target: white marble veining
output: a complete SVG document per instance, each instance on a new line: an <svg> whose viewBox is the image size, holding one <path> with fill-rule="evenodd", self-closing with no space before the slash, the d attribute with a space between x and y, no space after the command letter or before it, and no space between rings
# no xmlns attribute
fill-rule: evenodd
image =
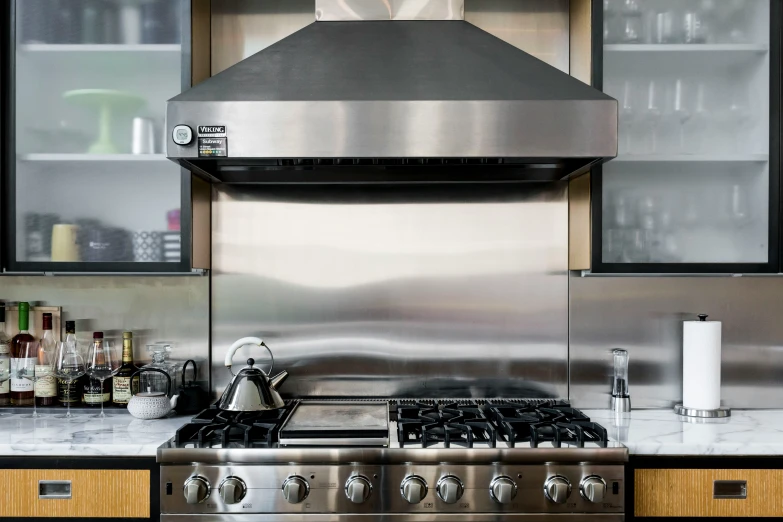
<svg viewBox="0 0 783 522"><path fill-rule="evenodd" d="M127 414L120 414L104 419L94 418L82 413L72 422L56 418L47 413L42 418L36 419L23 418L20 414L0 418L0 455L9 456L146 456L155 457L158 446L173 436L176 430L189 420L191 416L179 416L153 420L139 420Z"/></svg>
<svg viewBox="0 0 783 522"><path fill-rule="evenodd" d="M618 417L610 410L584 410L585 414L606 428L611 438L625 444L631 454L644 455L704 455L727 456L760 455L783 455L783 410L733 410L730 417L723 419L694 419L678 416L671 410L635 410L623 417Z"/></svg>

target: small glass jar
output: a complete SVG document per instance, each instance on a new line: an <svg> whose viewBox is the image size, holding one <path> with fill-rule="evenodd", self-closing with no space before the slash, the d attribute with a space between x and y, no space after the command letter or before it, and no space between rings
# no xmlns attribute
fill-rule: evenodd
<svg viewBox="0 0 783 522"><path fill-rule="evenodd" d="M147 350L153 361L141 369L154 368L167 372L171 380L171 388L169 396L173 396L178 389L181 383L181 367L169 359L172 349L172 343L160 341L155 343L146 345ZM145 392L159 392L166 393L167 389L167 382L164 376L158 373L150 372L140 374L140 391Z"/></svg>

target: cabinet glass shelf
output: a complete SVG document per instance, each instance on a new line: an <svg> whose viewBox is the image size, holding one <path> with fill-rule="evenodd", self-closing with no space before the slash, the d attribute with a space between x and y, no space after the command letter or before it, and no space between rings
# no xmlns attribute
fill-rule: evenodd
<svg viewBox="0 0 783 522"><path fill-rule="evenodd" d="M96 53L100 52L117 53L172 53L178 55L181 53L181 45L175 44L23 44L18 47L18 50L23 53Z"/></svg>
<svg viewBox="0 0 783 522"><path fill-rule="evenodd" d="M611 162L622 162L631 163L635 162L654 163L676 163L680 162L685 163L764 163L769 160L769 156L765 154L749 154L727 155L684 155L623 155L616 158Z"/></svg>
<svg viewBox="0 0 783 522"><path fill-rule="evenodd" d="M766 53L770 50L767 45L759 44L608 44L604 46L604 52L651 53L667 52L682 53L688 53L692 52L699 53L726 52L756 53L761 54Z"/></svg>

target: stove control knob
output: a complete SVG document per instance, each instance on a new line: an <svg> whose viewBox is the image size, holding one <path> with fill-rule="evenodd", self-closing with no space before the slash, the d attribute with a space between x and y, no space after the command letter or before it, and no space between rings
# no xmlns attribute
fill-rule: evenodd
<svg viewBox="0 0 783 522"><path fill-rule="evenodd" d="M199 504L208 498L210 493L210 487L209 483L205 478L198 476L194 476L187 479L184 485L184 494L187 504Z"/></svg>
<svg viewBox="0 0 783 522"><path fill-rule="evenodd" d="M438 482L436 488L438 496L447 504L454 504L461 498L464 492L464 487L461 481L456 476L444 476Z"/></svg>
<svg viewBox="0 0 783 522"><path fill-rule="evenodd" d="M426 497L428 490L426 481L422 478L416 475L407 477L402 481L401 488L401 494L406 501L411 504L417 504Z"/></svg>
<svg viewBox="0 0 783 522"><path fill-rule="evenodd" d="M512 479L506 476L500 476L493 480L490 485L490 494L491 498L500 504L510 504L517 495L517 485Z"/></svg>
<svg viewBox="0 0 783 522"><path fill-rule="evenodd" d="M219 495L225 504L235 504L240 502L244 497L247 491L246 486L242 480L236 477L228 477L223 480L219 487Z"/></svg>
<svg viewBox="0 0 783 522"><path fill-rule="evenodd" d="M348 499L355 504L360 504L365 502L370 496L372 490L372 486L369 480L362 476L354 476L349 478L345 485L345 492Z"/></svg>
<svg viewBox="0 0 783 522"><path fill-rule="evenodd" d="M583 478L580 484L580 492L582 497L592 503L600 503L603 501L606 491L606 482L601 477L594 475Z"/></svg>
<svg viewBox="0 0 783 522"><path fill-rule="evenodd" d="M282 488L282 492L285 499L292 504L296 504L302 502L309 495L309 484L303 477L297 476L291 476L284 481Z"/></svg>
<svg viewBox="0 0 783 522"><path fill-rule="evenodd" d="M552 476L545 482L544 489L546 498L550 501L557 504L562 504L566 502L571 492L571 484L565 477L559 476Z"/></svg>

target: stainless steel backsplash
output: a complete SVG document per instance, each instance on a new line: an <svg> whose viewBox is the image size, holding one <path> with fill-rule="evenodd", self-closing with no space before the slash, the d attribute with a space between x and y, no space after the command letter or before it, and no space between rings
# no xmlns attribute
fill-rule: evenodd
<svg viewBox="0 0 783 522"><path fill-rule="evenodd" d="M611 386L611 349L617 347L629 350L629 384L633 408L671 407L682 398L682 320L695 320L698 313L710 314L708 319L722 321L722 403L732 408L779 408L783 406L783 343L783 277L580 277L574 273L570 280L570 397L581 408L608 408Z"/></svg>
<svg viewBox="0 0 783 522"><path fill-rule="evenodd" d="M213 204L212 359L213 392L220 394L231 377L221 362L227 348L237 338L250 335L262 337L274 352L276 364L292 374L282 388L283 396L402 396L406 397L567 396L568 319L567 218L566 184L560 184L362 186L218 186ZM235 358L236 364L249 357L267 361L260 350L244 349Z"/></svg>

